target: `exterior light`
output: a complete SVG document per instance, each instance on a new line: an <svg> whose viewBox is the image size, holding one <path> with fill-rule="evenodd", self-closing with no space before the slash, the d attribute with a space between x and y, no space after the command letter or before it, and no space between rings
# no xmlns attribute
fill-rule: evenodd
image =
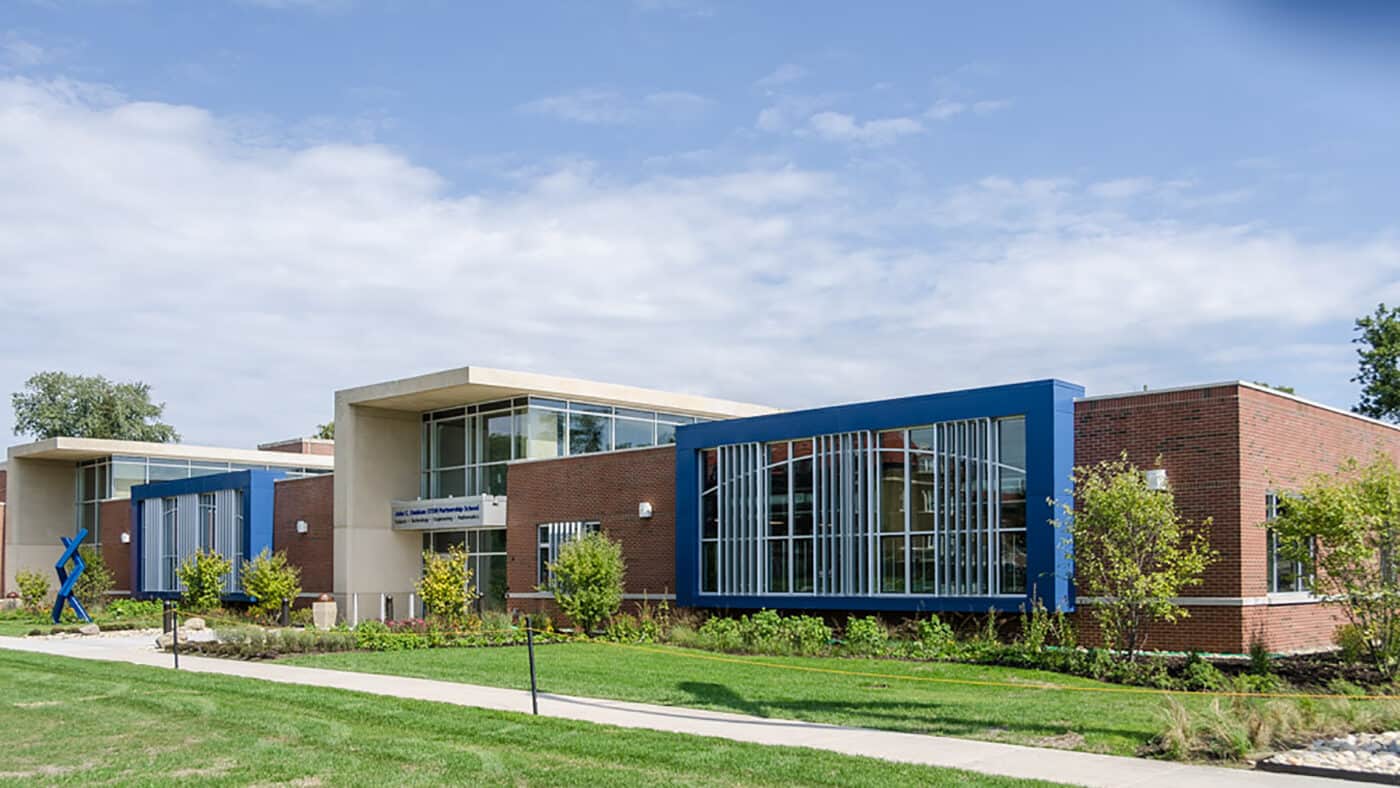
<svg viewBox="0 0 1400 788"><path fill-rule="evenodd" d="M1155 491L1165 491L1167 488L1167 471L1164 469L1153 469L1145 471L1146 482L1148 489Z"/></svg>
<svg viewBox="0 0 1400 788"><path fill-rule="evenodd" d="M638 517L641 519L651 519L653 514L653 507L651 502L639 502L638 509Z"/></svg>
<svg viewBox="0 0 1400 788"><path fill-rule="evenodd" d="M308 523L304 520L298 520L296 523L296 532L299 534L304 534L308 533L309 529Z"/></svg>
<svg viewBox="0 0 1400 788"><path fill-rule="evenodd" d="M120 536L120 542L123 544L128 544L131 540L131 536L129 532L122 532Z"/></svg>

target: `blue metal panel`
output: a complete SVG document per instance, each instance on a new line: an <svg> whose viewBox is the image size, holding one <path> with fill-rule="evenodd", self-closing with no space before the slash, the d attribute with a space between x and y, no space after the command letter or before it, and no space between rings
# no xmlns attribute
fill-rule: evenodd
<svg viewBox="0 0 1400 788"><path fill-rule="evenodd" d="M1015 610L1036 594L1051 609L1073 610L1071 546L1053 521L1055 508L1049 501L1068 502L1073 456L1073 399L1083 394L1083 387L1055 379L686 425L676 431L676 539L677 605L686 606L827 610L956 611ZM1025 415L1027 438L1027 596L965 597L908 596L830 597L791 595L716 596L700 594L700 550L699 451L721 445L796 439L848 431L892 429L968 418Z"/></svg>
<svg viewBox="0 0 1400 788"><path fill-rule="evenodd" d="M132 565L134 569L134 593L139 595L143 579L142 545L146 525L143 521L143 502L150 499L239 489L242 496L243 522L243 541L247 548L246 558L251 559L264 549L273 550L273 522L275 499L275 482L287 476L284 471L251 469L136 485L131 488L132 522ZM248 600L247 595L241 594L225 594L225 599ZM151 593L144 596L158 598L179 596L171 593Z"/></svg>

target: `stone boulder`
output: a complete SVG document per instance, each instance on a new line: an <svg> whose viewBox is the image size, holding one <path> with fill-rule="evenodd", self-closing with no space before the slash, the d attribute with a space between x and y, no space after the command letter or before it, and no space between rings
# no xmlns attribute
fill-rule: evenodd
<svg viewBox="0 0 1400 788"><path fill-rule="evenodd" d="M90 636L99 634L101 631L99 626L95 623L88 623L81 626L78 631L81 635Z"/></svg>
<svg viewBox="0 0 1400 788"><path fill-rule="evenodd" d="M182 622L183 628L193 631L198 631L206 629L206 623L204 619L199 617L191 617Z"/></svg>

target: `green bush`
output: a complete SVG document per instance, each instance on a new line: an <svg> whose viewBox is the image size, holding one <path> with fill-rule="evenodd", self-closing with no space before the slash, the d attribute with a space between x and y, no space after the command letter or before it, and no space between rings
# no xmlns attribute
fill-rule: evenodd
<svg viewBox="0 0 1400 788"><path fill-rule="evenodd" d="M182 604L186 610L197 612L211 610L219 606L222 597L224 581L232 567L231 562L216 552L200 550L190 556L178 569L179 579L183 587L182 596Z"/></svg>
<svg viewBox="0 0 1400 788"><path fill-rule="evenodd" d="M869 616L862 618L851 618L847 620L844 636L845 649L851 654L861 656L883 656L889 653L889 633L883 623L875 616Z"/></svg>
<svg viewBox="0 0 1400 788"><path fill-rule="evenodd" d="M100 552L95 546L86 544L79 547L78 552L85 565L83 573L79 575L74 586L74 593L78 600L89 613L100 610L106 603L108 595L115 586L115 580Z"/></svg>
<svg viewBox="0 0 1400 788"><path fill-rule="evenodd" d="M104 610L104 617L113 620L148 619L159 619L163 613L162 603L158 600L141 600L122 598L109 602Z"/></svg>
<svg viewBox="0 0 1400 788"><path fill-rule="evenodd" d="M629 613L622 613L613 617L606 628L605 637L611 641L627 643L655 643L661 638L660 625L653 619L643 620L636 616Z"/></svg>
<svg viewBox="0 0 1400 788"><path fill-rule="evenodd" d="M592 632L620 609L625 577L625 567L620 544L611 540L603 533L594 533L565 544L560 550L557 560L548 565L550 575L547 590L553 594L556 602L573 623L585 633Z"/></svg>
<svg viewBox="0 0 1400 788"><path fill-rule="evenodd" d="M242 581L245 592L253 598L252 609L269 616L279 612L283 599L293 602L301 592L300 578L301 572L300 568L290 563L284 551L272 552L266 547L252 560L244 562L242 568Z"/></svg>
<svg viewBox="0 0 1400 788"><path fill-rule="evenodd" d="M376 620L368 620L357 625L354 630L356 648L378 651L397 651L422 649L430 646L426 632L404 631L394 631L383 622Z"/></svg>
<svg viewBox="0 0 1400 788"><path fill-rule="evenodd" d="M912 645L911 656L924 659L935 659L947 657L956 653L958 645L953 628L936 615L931 615L927 618L917 620L914 629L915 640Z"/></svg>
<svg viewBox="0 0 1400 788"><path fill-rule="evenodd" d="M49 581L46 574L31 570L22 570L17 573L16 582L19 588L23 606L32 613L38 613L43 611L49 592Z"/></svg>
<svg viewBox="0 0 1400 788"><path fill-rule="evenodd" d="M1220 690L1229 685L1229 678L1211 663L1201 658L1199 654L1193 651L1188 656L1180 680L1180 684L1184 689L1196 691L1211 691Z"/></svg>
<svg viewBox="0 0 1400 788"><path fill-rule="evenodd" d="M461 545L453 545L445 555L428 551L423 552L424 570L416 586L427 615L452 628L460 628L467 618L470 604L475 598L471 582L472 572L468 567L468 553Z"/></svg>
<svg viewBox="0 0 1400 788"><path fill-rule="evenodd" d="M716 616L708 619L703 623L698 631L700 643L705 648L726 652L738 652L744 650L744 640L738 620L730 618Z"/></svg>

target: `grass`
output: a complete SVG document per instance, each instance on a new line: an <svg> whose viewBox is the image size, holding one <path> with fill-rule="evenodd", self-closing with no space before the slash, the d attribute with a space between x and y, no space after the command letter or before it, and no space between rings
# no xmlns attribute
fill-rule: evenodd
<svg viewBox="0 0 1400 788"><path fill-rule="evenodd" d="M668 733L626 729L326 689L0 650L0 725L8 733L0 757L0 781L40 780L46 784L153 783L342 785L431 784L637 785L642 784L729 785L884 785L899 784L1010 786L1045 784L785 747L771 747Z"/></svg>
<svg viewBox="0 0 1400 788"><path fill-rule="evenodd" d="M1132 755L1164 728L1166 700L1160 696L1089 692L1063 692L1062 687L1106 687L1114 685L1047 672L988 666L858 659L754 657L740 659L771 664L962 680L1012 682L1021 688L986 687L793 671L695 658L707 653L660 646L644 651L606 643L549 645L537 648L537 669L541 691L737 712L751 715ZM527 654L522 647L437 649L399 652L357 652L295 656L282 661L299 665L430 678L513 688L528 688ZM1179 696L1188 710L1204 710L1209 700L1198 696Z"/></svg>

